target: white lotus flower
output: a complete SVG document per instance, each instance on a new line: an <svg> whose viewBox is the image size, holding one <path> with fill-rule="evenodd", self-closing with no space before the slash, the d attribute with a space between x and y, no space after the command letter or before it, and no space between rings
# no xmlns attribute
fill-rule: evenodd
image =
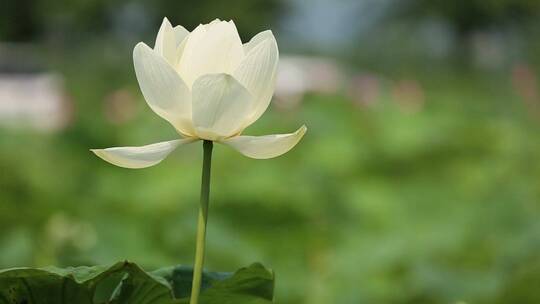
<svg viewBox="0 0 540 304"><path fill-rule="evenodd" d="M153 50L141 41L134 49L133 56L136 75L142 92L148 104L153 111L174 126L182 138L138 147L120 147L92 150L97 156L115 165L128 168L144 168L157 164L179 146L201 140L209 140L227 145L252 158L263 159L275 157L285 153L297 144L307 130L304 125L294 133L262 136L241 136L242 131L258 119L267 109L274 91L279 54L276 41L271 31L265 31L256 35L247 44L242 44L235 25L232 21L227 22L217 19L208 24L201 24L190 33L182 26L173 27L165 17L158 33Z"/></svg>

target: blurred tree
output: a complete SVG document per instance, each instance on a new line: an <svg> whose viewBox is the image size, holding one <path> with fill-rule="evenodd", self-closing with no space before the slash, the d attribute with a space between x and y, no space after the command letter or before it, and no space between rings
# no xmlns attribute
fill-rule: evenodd
<svg viewBox="0 0 540 304"><path fill-rule="evenodd" d="M64 0L51 2L44 0L8 0L3 3L0 12L0 40L17 41L31 41L38 38L49 37L67 39L79 38L83 35L97 36L109 32L126 10L134 6L140 7L145 14L137 17L139 22L158 26L165 15L175 23L181 24L191 29L202 22L210 21L215 18L228 19L234 19L241 33L250 36L263 29L268 28L268 24L273 20L280 2L276 0L269 0L202 1L192 0L184 1L162 0L147 2L136 0L78 0L72 1Z"/></svg>
<svg viewBox="0 0 540 304"><path fill-rule="evenodd" d="M190 30L201 23L208 22L216 18L224 19L226 20L230 19L234 20L244 40L263 30L268 29L268 24L274 20L279 10L279 1L273 0L244 0L226 1L212 0L208 1L190 0L183 1L167 0L160 0L152 2L152 8L157 19L161 22L162 16L167 16L175 24L181 24Z"/></svg>
<svg viewBox="0 0 540 304"><path fill-rule="evenodd" d="M32 6L33 0L8 1L3 1L0 7L0 40L7 40L16 41L34 38L38 31L38 17L34 7Z"/></svg>
<svg viewBox="0 0 540 304"><path fill-rule="evenodd" d="M459 0L455 1L435 0L405 0L402 9L402 13L406 16L414 18L430 16L442 17L452 24L461 35L465 35L473 30L481 28L504 24L518 24L527 22L540 14L540 1L534 0Z"/></svg>

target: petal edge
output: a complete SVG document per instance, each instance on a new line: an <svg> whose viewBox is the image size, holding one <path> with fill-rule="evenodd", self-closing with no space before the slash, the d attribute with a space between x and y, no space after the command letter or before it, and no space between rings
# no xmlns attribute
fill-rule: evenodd
<svg viewBox="0 0 540 304"><path fill-rule="evenodd" d="M191 122L191 92L179 75L174 69L166 60L145 44L141 42L136 45L133 52L133 58L136 76L143 95L147 103L154 112L169 122L181 133L188 136L193 135L193 128Z"/></svg>
<svg viewBox="0 0 540 304"><path fill-rule="evenodd" d="M274 91L276 78L276 74L279 58L279 52L276 40L269 32L270 37L260 42L254 47L249 52L244 58L235 71L233 75L240 83L246 87L255 98L255 102L253 111L246 123L246 127L256 121L267 109L271 101Z"/></svg>
<svg viewBox="0 0 540 304"><path fill-rule="evenodd" d="M193 123L197 136L204 139L215 140L232 136L242 131L249 114L252 108L253 100L253 96L235 79L231 75L225 74L210 74L199 77L195 82L193 86L192 96L193 104Z"/></svg>
<svg viewBox="0 0 540 304"><path fill-rule="evenodd" d="M114 165L125 168L135 169L146 168L158 164L180 145L188 144L197 140L189 137L184 139L181 139L155 143L143 146L133 147L115 147L103 149L91 149L92 152L102 159Z"/></svg>
<svg viewBox="0 0 540 304"><path fill-rule="evenodd" d="M293 133L287 134L282 134L259 136L237 136L220 142L231 147L248 157L258 159L267 159L279 156L291 150L301 139L308 129L304 124L303 126Z"/></svg>

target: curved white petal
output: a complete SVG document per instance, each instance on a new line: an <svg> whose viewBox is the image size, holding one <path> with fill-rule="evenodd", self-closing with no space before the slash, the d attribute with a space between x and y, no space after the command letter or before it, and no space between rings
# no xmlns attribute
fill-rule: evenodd
<svg viewBox="0 0 540 304"><path fill-rule="evenodd" d="M255 98L255 102L253 111L246 123L248 125L255 121L265 112L269 105L274 91L279 55L278 46L270 31L269 33L261 36L270 36L265 40L260 42L253 48L247 54L233 74L236 79L246 87Z"/></svg>
<svg viewBox="0 0 540 304"><path fill-rule="evenodd" d="M230 146L246 156L257 159L266 159L279 156L287 152L291 149L298 143L305 133L307 129L305 125L293 133L261 136L238 136L220 141L222 143Z"/></svg>
<svg viewBox="0 0 540 304"><path fill-rule="evenodd" d="M169 122L181 133L185 135L190 136L194 134L191 119L191 95L190 91L176 71L164 59L151 49L145 43L139 43L134 49L133 56L136 75L142 92L148 104L154 112Z"/></svg>
<svg viewBox="0 0 540 304"><path fill-rule="evenodd" d="M271 30L267 30L262 32L261 32L252 37L252 39L248 42L243 45L245 55L246 54L248 54L251 49L252 49L260 43L270 38L275 39Z"/></svg>
<svg viewBox="0 0 540 304"><path fill-rule="evenodd" d="M178 25L173 28L173 30L174 30L176 46L180 45L181 42L189 35L189 31L182 26L180 25Z"/></svg>
<svg viewBox="0 0 540 304"><path fill-rule="evenodd" d="M178 25L173 28L169 20L165 17L163 20L155 41L154 50L155 51L169 62L173 67L177 66L183 50L182 43L189 34L189 31L182 26Z"/></svg>
<svg viewBox="0 0 540 304"><path fill-rule="evenodd" d="M240 132L245 124L245 121L252 108L253 98L249 92L236 80L231 75L223 74L212 74L203 76L197 79L193 85L192 95L193 105L193 124L198 137L211 140L232 136Z"/></svg>
<svg viewBox="0 0 540 304"><path fill-rule="evenodd" d="M175 27L174 28L174 29L176 40L175 60L172 63L173 67L178 70L178 65L184 51L187 40L187 38L190 34L188 30L187 30L183 27L179 25Z"/></svg>
<svg viewBox="0 0 540 304"><path fill-rule="evenodd" d="M190 138L181 139L163 142L137 147L116 147L104 149L91 149L91 151L104 160L114 165L126 168L136 169L149 167L157 164L165 158L175 149L179 146L196 141L196 139Z"/></svg>
<svg viewBox="0 0 540 304"><path fill-rule="evenodd" d="M217 73L226 73L231 74L242 59L244 55L242 44L234 23L216 20L211 23L206 25L199 25L187 38L183 52L178 65L178 71L186 83L190 87L197 78L203 75Z"/></svg>
<svg viewBox="0 0 540 304"><path fill-rule="evenodd" d="M167 60L170 64L174 64L176 60L176 50L177 46L176 41L175 32L171 24L167 18L164 18L160 28L157 35L154 47L154 51L160 55Z"/></svg>

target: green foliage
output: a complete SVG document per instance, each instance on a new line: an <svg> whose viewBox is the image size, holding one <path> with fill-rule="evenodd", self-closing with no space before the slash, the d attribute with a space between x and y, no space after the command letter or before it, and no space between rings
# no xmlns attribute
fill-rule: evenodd
<svg viewBox="0 0 540 304"><path fill-rule="evenodd" d="M300 144L286 156L264 161L250 160L223 146L216 144L208 232L207 266L212 269L227 269L259 259L280 274L276 289L276 302L284 304L425 303L538 304L540 232L540 117L534 109L539 100L527 100L512 84L512 71L507 68L479 71L448 62L433 64L423 56L421 64L413 64L402 57L402 49L380 46L369 60L371 73L378 81L376 98L369 106L341 93L306 95L299 105L274 103L260 120L245 132L254 135L289 132L305 122L310 129ZM54 53L48 53L50 68L65 76L65 86L74 112L73 121L66 129L56 133L0 128L0 267L55 265L97 265L125 259L135 260L148 269L177 263L192 264L194 253L183 248L193 248L199 195L202 147L198 143L178 150L156 167L133 171L110 166L90 153L89 148L146 144L178 137L169 125L151 112L141 96L133 71L130 49L108 40L62 48L55 44ZM424 103L414 105L400 94L398 82L417 82ZM94 296L108 300L123 278L112 275L97 288ZM540 48L525 51L537 57L530 69L538 76ZM116 95L124 96L116 112L110 110ZM127 278L122 288L126 291L140 281ZM268 300L266 287L256 287L264 302ZM184 285L190 286L189 276L174 280ZM173 271L169 275L148 273L170 281ZM188 295L186 287L173 291L178 295ZM538 88L538 78L526 82ZM414 40L404 31L402 41ZM385 53L394 60L380 60ZM190 14L189 9L176 14Z"/></svg>
<svg viewBox="0 0 540 304"><path fill-rule="evenodd" d="M188 267L179 266L162 269L152 272L146 272L137 265L129 262L119 262L109 267L97 266L92 267L48 268L39 269L25 268L17 268L0 271L0 302L8 304L60 304L64 303L91 304L107 303L116 304L158 304L189 303L189 298L191 285L192 269ZM232 273L204 272L200 304L256 304L273 303L274 274L259 264L255 264Z"/></svg>
<svg viewBox="0 0 540 304"><path fill-rule="evenodd" d="M536 304L537 289L535 283L540 277L535 256L540 248L540 182L540 119L513 90L508 71L475 74L438 69L427 75L399 75L417 80L422 87L426 102L417 108L399 102L392 90L398 77L381 80L379 99L370 106L359 105L351 98L336 94L307 94L299 107L283 110L275 105L246 133L254 135L292 131L303 122L310 128L302 142L287 155L267 161L250 160L221 145L215 145L206 261L209 269L226 269L258 259L279 273L275 301L282 304L371 303L505 303ZM199 194L202 148L198 143L178 150L156 167L136 171L113 167L89 153L88 148L144 144L176 138L174 130L146 107L134 78L128 52L117 53L118 63L99 57L106 46L100 46L68 57L61 68L78 117L65 131L51 134L9 129L0 129L0 267L55 265L97 265L125 259L137 261L148 270L179 262L189 266L193 261L193 252L181 249L194 247ZM134 116L120 124L109 119L106 112L107 96L121 89L130 93ZM97 290L110 297L115 288Z"/></svg>
<svg viewBox="0 0 540 304"><path fill-rule="evenodd" d="M262 30L268 29L268 24L272 22L280 6L280 2L276 0L236 0L227 2L216 0L203 1L193 0L180 1L158 0L150 2L137 0L91 0L60 0L51 2L46 0L8 0L3 2L0 12L0 40L17 41L28 41L38 39L54 39L56 43L64 40L80 42L81 35L87 38L98 36L102 37L118 31L118 27L125 31L137 31L139 36L147 30L154 35L160 24L163 17L167 16L172 21L192 29L202 22L209 22L215 18L228 19L234 19L244 34L251 36ZM75 39L74 35L80 36Z"/></svg>
<svg viewBox="0 0 540 304"><path fill-rule="evenodd" d="M402 2L401 10L406 16L414 18L432 16L446 19L451 24L462 34L483 28L488 28L495 25L500 26L510 24L518 24L523 25L538 17L540 13L540 2L533 0L458 0L454 1L434 0L407 0Z"/></svg>

